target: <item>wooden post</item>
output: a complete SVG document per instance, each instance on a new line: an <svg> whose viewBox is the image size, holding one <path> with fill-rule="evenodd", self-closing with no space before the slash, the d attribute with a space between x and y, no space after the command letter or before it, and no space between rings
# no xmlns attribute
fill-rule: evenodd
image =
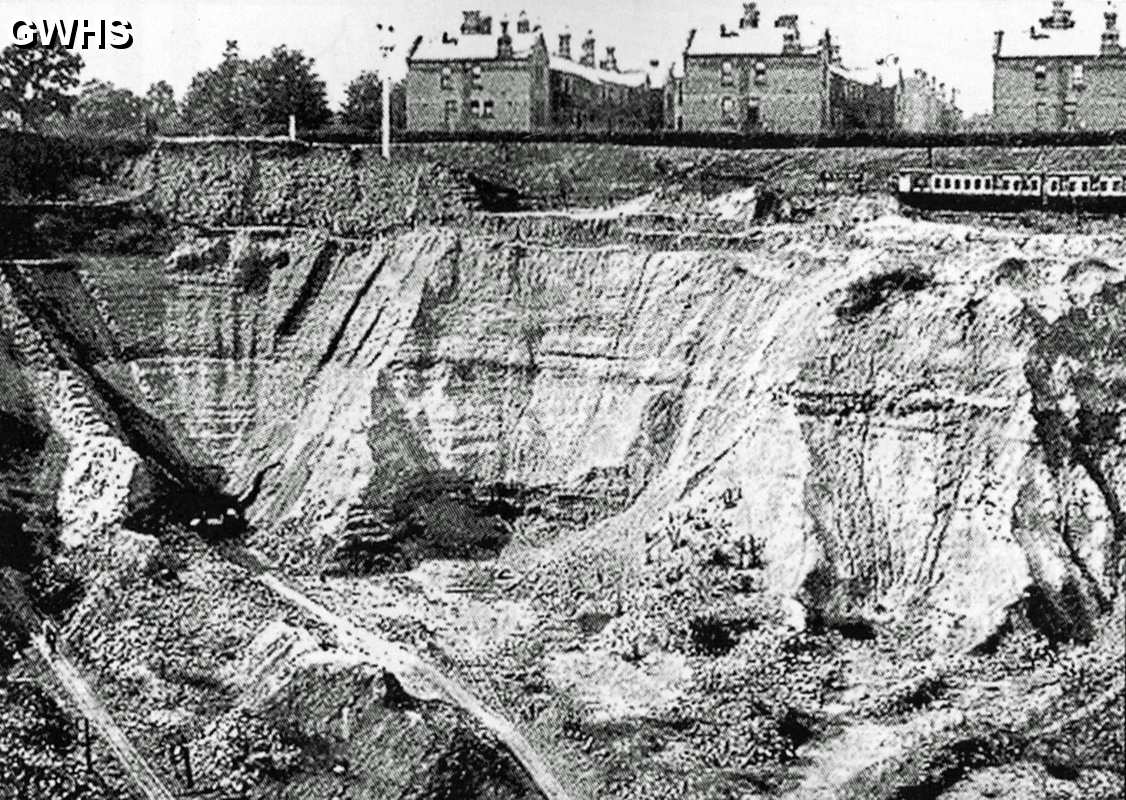
<svg viewBox="0 0 1126 800"><path fill-rule="evenodd" d="M185 780L189 789L194 789L194 783L190 759L190 751L189 746L185 740L180 745L180 750L182 757L185 773Z"/></svg>
<svg viewBox="0 0 1126 800"><path fill-rule="evenodd" d="M92 760L92 752L89 718L84 718L84 750L87 772L89 773L93 771Z"/></svg>

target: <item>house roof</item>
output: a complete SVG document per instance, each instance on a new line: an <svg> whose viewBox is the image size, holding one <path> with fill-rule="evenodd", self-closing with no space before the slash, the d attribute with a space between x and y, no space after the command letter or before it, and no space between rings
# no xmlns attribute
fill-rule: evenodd
<svg viewBox="0 0 1126 800"><path fill-rule="evenodd" d="M773 55L782 54L785 38L786 29L764 21L759 26L740 29L737 25L694 30L685 53L689 56L724 55ZM814 24L799 22L798 30L804 53L814 53L818 51L821 34Z"/></svg>
<svg viewBox="0 0 1126 800"><path fill-rule="evenodd" d="M830 66L830 71L845 78L861 83L886 87L898 86L901 74L898 64L880 64L870 67L860 67L850 68L837 65Z"/></svg>
<svg viewBox="0 0 1126 800"><path fill-rule="evenodd" d="M409 60L418 61L458 62L471 61L489 61L497 59L499 33L495 35L479 34L453 34L440 37L428 37L420 38L409 56ZM514 59L521 60L528 58L538 42L542 41L542 32L538 28L528 33L510 33Z"/></svg>
<svg viewBox="0 0 1126 800"><path fill-rule="evenodd" d="M549 57L549 69L582 78L596 85L609 84L621 86L628 88L639 88L644 86L648 77L645 71L628 71L618 72L594 67L590 67L552 53Z"/></svg>
<svg viewBox="0 0 1126 800"><path fill-rule="evenodd" d="M1091 3L1083 3L1072 17L1075 26L1066 29L1042 27L1039 20L1029 20L1030 24L1018 30L1005 31L1000 53L1000 57L1060 57L1093 56L1099 54L1101 46L1101 37L1106 27L1103 11L1113 4Z"/></svg>

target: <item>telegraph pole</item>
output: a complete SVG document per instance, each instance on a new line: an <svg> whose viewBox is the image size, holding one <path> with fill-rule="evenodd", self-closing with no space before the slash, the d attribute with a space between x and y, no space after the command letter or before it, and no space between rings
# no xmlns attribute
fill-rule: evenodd
<svg viewBox="0 0 1126 800"><path fill-rule="evenodd" d="M381 100L382 109L381 130L381 152L384 160L390 161L391 107L391 98L392 84L389 67L390 57L395 47L394 36L394 26L379 23L377 26L381 59L381 77L382 81Z"/></svg>

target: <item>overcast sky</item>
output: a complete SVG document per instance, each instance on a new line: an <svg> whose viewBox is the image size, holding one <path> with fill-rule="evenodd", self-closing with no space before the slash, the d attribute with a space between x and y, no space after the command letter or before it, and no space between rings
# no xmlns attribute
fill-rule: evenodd
<svg viewBox="0 0 1126 800"><path fill-rule="evenodd" d="M372 33L378 21L392 22L400 35L400 50L405 50L416 35L457 29L461 8L478 8L499 18L507 13L513 20L522 8L546 30L551 47L558 31L568 25L578 36L593 28L601 50L605 44L616 44L621 67L642 66L651 58L677 59L691 28L735 23L741 14L741 2L666 0L541 0L482 2L463 0L126 0L0 0L0 41L5 46L13 40L12 25L18 20L44 18L122 19L132 22L135 44L128 50L87 51L85 77L99 77L140 92L159 78L169 80L180 97L196 71L217 63L226 39L237 39L245 56L254 57L283 42L315 58L334 108L342 98L347 82L361 71L379 65ZM846 66L869 66L879 57L895 52L907 68L923 67L960 91L960 105L970 113L990 110L992 32L1000 27L1015 33L1050 11L1051 0L762 0L759 4L767 21L782 13L796 13L831 29L841 43ZM1106 0L1069 0L1076 13L1100 17Z"/></svg>

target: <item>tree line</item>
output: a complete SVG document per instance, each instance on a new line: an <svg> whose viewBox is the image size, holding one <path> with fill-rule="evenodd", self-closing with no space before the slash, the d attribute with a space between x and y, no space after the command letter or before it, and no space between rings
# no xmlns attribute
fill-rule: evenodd
<svg viewBox="0 0 1126 800"><path fill-rule="evenodd" d="M328 105L326 86L316 71L314 59L283 44L255 60L242 57L236 40L228 41L218 65L198 72L181 99L166 80L153 83L143 95L101 79L80 80L84 64L82 56L55 43L29 48L6 47L0 54L0 127L54 134L112 138L136 138L157 135L245 135L285 133L291 113L301 130L377 130L382 123L382 81L375 71L364 71L348 84L344 105L335 115ZM392 93L392 126L401 127L404 114L401 86Z"/></svg>

